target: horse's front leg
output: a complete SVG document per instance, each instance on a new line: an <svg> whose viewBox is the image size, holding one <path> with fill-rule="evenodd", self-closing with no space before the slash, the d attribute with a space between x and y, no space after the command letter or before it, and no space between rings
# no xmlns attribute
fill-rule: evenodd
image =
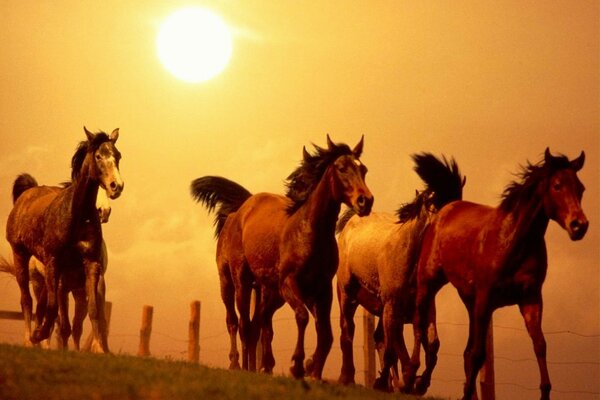
<svg viewBox="0 0 600 400"><path fill-rule="evenodd" d="M471 342L470 350L465 352L465 366L466 380L464 390L463 400L477 400L476 378L485 361L486 351L487 334L493 311L489 302L489 291L483 291L476 294L476 299L474 305L474 309L470 322L469 342Z"/></svg>
<svg viewBox="0 0 600 400"><path fill-rule="evenodd" d="M298 333L296 347L292 358L293 364L290 370L291 373L294 378L300 379L304 377L305 372L303 364L305 356L304 349L304 340L306 327L309 321L309 313L301 297L300 291L294 276L292 275L288 275L281 281L281 293L286 302L290 305L294 312L297 325Z"/></svg>
<svg viewBox="0 0 600 400"><path fill-rule="evenodd" d="M542 400L549 400L551 388L551 384L547 367L546 356L546 342L541 328L542 312L542 299L540 294L533 303L519 304L520 310L523 317L529 334L532 340L539 368L541 380L540 387Z"/></svg>
<svg viewBox="0 0 600 400"><path fill-rule="evenodd" d="M32 343L36 344L49 337L51 333L58 314L58 297L57 293L59 277L58 275L56 259L51 257L50 259L46 264L46 274L45 278L47 303L46 304L46 312L43 320L41 326L37 326L32 335L31 338Z"/></svg>
<svg viewBox="0 0 600 400"><path fill-rule="evenodd" d="M340 345L342 352L342 365L339 379L339 383L346 385L355 383L355 367L353 359L353 341L355 330L354 316L359 303L350 299L344 288L337 284L338 298L340 306L340 328L341 332L340 339Z"/></svg>
<svg viewBox="0 0 600 400"><path fill-rule="evenodd" d="M318 300L316 300L312 308L312 313L315 319L315 325L317 337L317 345L314 353L311 359L307 360L306 366L306 370L309 375L314 378L320 380L322 379L322 372L328 355L331 349L333 342L333 336L331 324L331 309L333 297L331 283L329 280L329 284L325 284L322 290L318 292Z"/></svg>
<svg viewBox="0 0 600 400"><path fill-rule="evenodd" d="M58 348L64 350L68 349L68 339L71 334L71 327L68 314L69 309L69 305L68 292L64 288L63 282L59 283L58 298L59 321L58 328L58 333L57 338Z"/></svg>
<svg viewBox="0 0 600 400"><path fill-rule="evenodd" d="M92 333L94 340L100 347L99 352L109 353L109 351L105 329L106 325L104 307L104 297L99 291L99 283L102 270L101 264L96 260L88 260L84 261L86 281L86 292L88 299L88 313L92 326Z"/></svg>
<svg viewBox="0 0 600 400"><path fill-rule="evenodd" d="M74 307L74 313L72 325L72 333L74 345L76 350L80 350L80 340L82 335L83 329L83 323L87 314L88 310L88 306L87 297L84 289L77 289L72 292L73 294L75 306Z"/></svg>

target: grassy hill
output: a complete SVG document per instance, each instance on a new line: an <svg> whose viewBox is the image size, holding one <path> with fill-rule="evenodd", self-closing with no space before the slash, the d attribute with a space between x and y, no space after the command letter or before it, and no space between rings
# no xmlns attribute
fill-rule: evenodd
<svg viewBox="0 0 600 400"><path fill-rule="evenodd" d="M384 394L359 386L345 387L332 383L307 382L240 371L231 371L182 362L118 355L99 355L83 353L52 351L0 344L0 399L47 399L51 400L88 399L189 399L232 400L237 399L250 400L273 399L300 400L333 400L337 399L352 400L409 400L417 397Z"/></svg>

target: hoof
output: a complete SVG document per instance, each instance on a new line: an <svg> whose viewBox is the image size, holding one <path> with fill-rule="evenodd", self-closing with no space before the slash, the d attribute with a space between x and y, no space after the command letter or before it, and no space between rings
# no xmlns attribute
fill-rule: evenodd
<svg viewBox="0 0 600 400"><path fill-rule="evenodd" d="M305 373L304 369L301 364L295 364L291 367L290 368L290 372L293 377L297 379L301 379L303 378Z"/></svg>
<svg viewBox="0 0 600 400"><path fill-rule="evenodd" d="M414 385L414 389L412 393L419 396L423 396L426 393L429 386L429 382L424 381L420 375L416 380Z"/></svg>
<svg viewBox="0 0 600 400"><path fill-rule="evenodd" d="M389 385L388 379L385 379L380 376L381 377L376 378L373 387L376 390L388 393L391 393L392 391Z"/></svg>
<svg viewBox="0 0 600 400"><path fill-rule="evenodd" d="M314 371L314 362L312 358L308 358L305 360L304 367L306 375L312 375L312 374Z"/></svg>
<svg viewBox="0 0 600 400"><path fill-rule="evenodd" d="M354 385L355 383L354 377L352 376L341 375L338 380L338 383L342 385Z"/></svg>
<svg viewBox="0 0 600 400"><path fill-rule="evenodd" d="M240 370L241 368L241 367L238 361L235 361L230 363L229 368L231 370Z"/></svg>

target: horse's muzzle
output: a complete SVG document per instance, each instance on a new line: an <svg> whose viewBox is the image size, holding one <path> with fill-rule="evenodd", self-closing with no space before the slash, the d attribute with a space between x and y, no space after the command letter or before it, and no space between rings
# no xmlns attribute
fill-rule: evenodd
<svg viewBox="0 0 600 400"><path fill-rule="evenodd" d="M573 220L569 223L568 230L569 235L571 240L575 241L580 240L584 237L586 233L589 226L589 221L585 218L578 218Z"/></svg>
<svg viewBox="0 0 600 400"><path fill-rule="evenodd" d="M112 200L116 199L120 196L122 192L124 187L124 183L118 184L114 182L112 182L107 190L107 194L110 199Z"/></svg>

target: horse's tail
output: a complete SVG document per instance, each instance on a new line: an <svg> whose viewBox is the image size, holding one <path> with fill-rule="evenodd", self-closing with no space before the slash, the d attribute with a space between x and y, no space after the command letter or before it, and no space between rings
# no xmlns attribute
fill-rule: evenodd
<svg viewBox="0 0 600 400"><path fill-rule="evenodd" d="M459 168L454 158L448 159L443 155L441 160L430 153L421 153L412 155L412 158L415 163L414 169L426 185L427 190L433 192L433 202L438 210L447 204L453 201L462 199L462 191L467 178L461 175Z"/></svg>
<svg viewBox="0 0 600 400"><path fill-rule="evenodd" d="M347 223L356 213L353 208L348 208L342 215L338 220L338 221L336 225L336 234L338 234L342 232Z"/></svg>
<svg viewBox="0 0 600 400"><path fill-rule="evenodd" d="M237 211L240 207L252 194L242 186L232 181L222 177L214 176L206 176L192 180L191 187L191 194L194 199L207 207L210 213L217 208L216 214L214 222L215 228L215 236L219 237L221 231L229 214Z"/></svg>
<svg viewBox="0 0 600 400"><path fill-rule="evenodd" d="M8 260L1 256L0 257L0 273L7 273L16 276L16 272L14 264L9 262Z"/></svg>
<svg viewBox="0 0 600 400"><path fill-rule="evenodd" d="M38 185L37 181L30 174L24 173L17 177L13 185L12 193L13 199L13 204L15 203L22 193L29 189Z"/></svg>

